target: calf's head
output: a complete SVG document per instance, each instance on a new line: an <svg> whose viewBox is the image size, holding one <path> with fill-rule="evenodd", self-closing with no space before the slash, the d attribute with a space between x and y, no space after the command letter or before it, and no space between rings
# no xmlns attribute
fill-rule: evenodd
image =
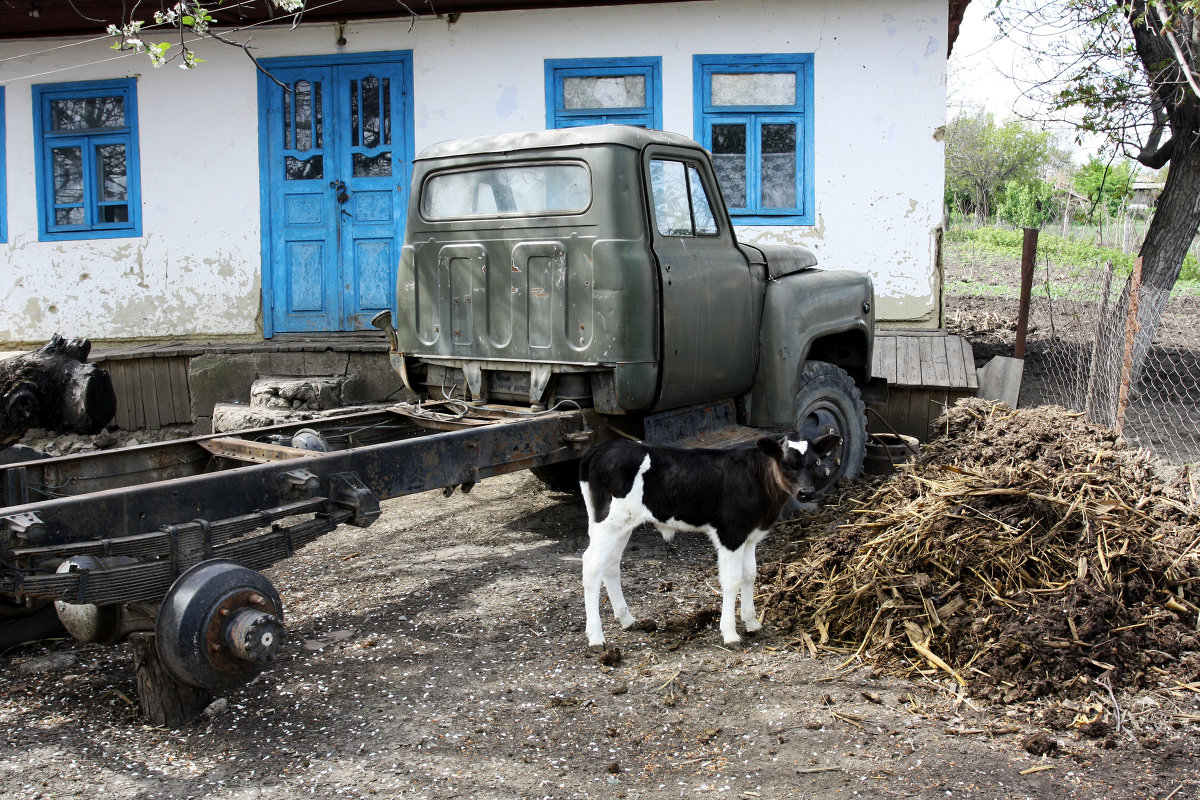
<svg viewBox="0 0 1200 800"><path fill-rule="evenodd" d="M835 434L827 434L810 441L797 434L790 434L780 439L761 438L757 443L760 450L778 462L784 480L790 488L790 493L800 501L810 500L816 494L813 473L820 463L831 455L842 443L842 436Z"/></svg>

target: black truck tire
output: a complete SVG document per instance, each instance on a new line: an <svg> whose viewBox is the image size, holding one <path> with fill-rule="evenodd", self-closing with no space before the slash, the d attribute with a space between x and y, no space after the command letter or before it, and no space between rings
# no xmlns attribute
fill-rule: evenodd
<svg viewBox="0 0 1200 800"><path fill-rule="evenodd" d="M862 469L867 438L865 407L860 391L850 376L842 369L834 364L818 361L809 361L804 364L799 377L795 406L797 432L811 440L831 432L842 436L842 445L819 466L813 480L819 494L824 493L836 480L857 477ZM826 466L831 473L826 477L820 470Z"/></svg>
<svg viewBox="0 0 1200 800"><path fill-rule="evenodd" d="M35 601L31 607L5 598L0 598L0 651L25 643L53 637L62 637L67 635L57 615L53 602L46 600Z"/></svg>
<svg viewBox="0 0 1200 800"><path fill-rule="evenodd" d="M579 481L579 459L573 459L566 461L559 462L529 469L531 473L550 489L561 492L578 496L580 492Z"/></svg>

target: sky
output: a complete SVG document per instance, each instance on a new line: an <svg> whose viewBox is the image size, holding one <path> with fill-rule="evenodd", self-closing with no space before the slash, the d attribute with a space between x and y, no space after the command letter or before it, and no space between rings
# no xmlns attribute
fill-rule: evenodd
<svg viewBox="0 0 1200 800"><path fill-rule="evenodd" d="M1022 89L1046 76L1021 45L1001 35L999 27L988 15L995 5L991 0L973 0L967 8L948 66L947 99L947 116L952 117L964 110L980 106L993 113L997 121L1005 121L1016 117L1038 120L1039 105L1024 95ZM1061 132L1064 145L1073 151L1073 161L1084 164L1089 157L1099 152L1103 140L1092 134L1076 145L1077 131L1069 125L1046 126L1034 120L1035 126Z"/></svg>
<svg viewBox="0 0 1200 800"><path fill-rule="evenodd" d="M1031 102L1021 97L1021 88L1012 76L1035 76L1036 69L1024 50L1009 39L1002 37L996 24L987 15L994 5L986 0L974 0L967 8L949 63L948 90L948 107L952 116L959 107L979 105L994 113L999 121L1010 118L1016 114L1024 116L1036 110Z"/></svg>

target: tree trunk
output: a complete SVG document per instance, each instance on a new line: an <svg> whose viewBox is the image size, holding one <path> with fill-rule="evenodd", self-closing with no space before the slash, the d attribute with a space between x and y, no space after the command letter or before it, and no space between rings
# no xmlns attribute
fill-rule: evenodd
<svg viewBox="0 0 1200 800"><path fill-rule="evenodd" d="M37 427L59 432L92 434L101 431L113 418L116 408L116 397L108 372L86 363L91 344L85 339L65 340L56 333L50 342L37 350L0 362L0 449L18 441L27 429Z"/></svg>
<svg viewBox="0 0 1200 800"><path fill-rule="evenodd" d="M1200 145L1194 137L1176 137L1167 179L1140 251L1143 262L1143 275L1137 314L1137 334L1134 342L1132 375L1134 386L1142 373L1156 331L1182 267L1184 257L1200 226ZM1097 349L1100 364L1089 405L1095 412L1094 420L1102 424L1114 424L1131 284L1127 283L1110 319L1100 321L1099 329L1100 343Z"/></svg>
<svg viewBox="0 0 1200 800"><path fill-rule="evenodd" d="M211 695L206 691L181 684L167 673L157 654L154 633L134 633L129 637L134 654L137 687L142 714L152 725L163 727L178 727L195 720L211 701Z"/></svg>

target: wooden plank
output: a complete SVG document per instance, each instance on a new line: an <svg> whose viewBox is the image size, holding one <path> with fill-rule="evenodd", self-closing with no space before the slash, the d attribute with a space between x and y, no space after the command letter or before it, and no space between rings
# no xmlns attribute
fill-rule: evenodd
<svg viewBox="0 0 1200 800"><path fill-rule="evenodd" d="M129 377L130 393L129 391L132 414L132 420L135 429L144 429L146 425L146 420L144 396L140 386L139 376L132 360L127 366L127 373Z"/></svg>
<svg viewBox="0 0 1200 800"><path fill-rule="evenodd" d="M918 340L920 351L921 379L919 385L925 387L936 385L933 366L933 354L932 339L929 337L922 337Z"/></svg>
<svg viewBox="0 0 1200 800"><path fill-rule="evenodd" d="M914 420L914 410L913 397L915 390L908 388L898 388L889 394L889 400L885 417L892 429L901 434L914 435L920 430L921 422Z"/></svg>
<svg viewBox="0 0 1200 800"><path fill-rule="evenodd" d="M125 430L134 430L136 426L136 413L134 409L134 394L131 380L129 374L128 362L124 361L106 362L106 366L112 378L118 406L115 418L119 427Z"/></svg>
<svg viewBox="0 0 1200 800"><path fill-rule="evenodd" d="M187 358L181 357L169 359L169 368L173 399L175 404L174 416L178 423L189 424L193 423L191 397L187 371L189 362Z"/></svg>
<svg viewBox="0 0 1200 800"><path fill-rule="evenodd" d="M138 381L139 393L141 397L142 407L145 418L145 427L153 429L161 427L158 406L157 388L151 358L142 358L132 363Z"/></svg>
<svg viewBox="0 0 1200 800"><path fill-rule="evenodd" d="M890 384L894 384L896 380L897 358L897 337L892 336L876 337L872 374L885 380Z"/></svg>
<svg viewBox="0 0 1200 800"><path fill-rule="evenodd" d="M160 425L170 425L178 421L175 417L169 364L167 359L159 357L148 359L149 366L153 373L157 397L157 408Z"/></svg>
<svg viewBox="0 0 1200 800"><path fill-rule="evenodd" d="M199 445L214 455L254 463L268 463L293 459L313 457L322 454L315 451L261 442L254 442L234 437L218 437L198 441Z"/></svg>
<svg viewBox="0 0 1200 800"><path fill-rule="evenodd" d="M920 344L919 339L912 337L897 337L897 372L895 386L921 386Z"/></svg>
<svg viewBox="0 0 1200 800"><path fill-rule="evenodd" d="M912 411L911 415L914 425L914 430L912 434L924 442L929 439L930 424L932 420L930 413L933 409L933 403L929 391L922 388L912 390Z"/></svg>
<svg viewBox="0 0 1200 800"><path fill-rule="evenodd" d="M927 394L926 413L926 422L924 433L921 437L922 441L926 441L936 433L934 422L944 413L949 402L949 394L943 386L929 390Z"/></svg>
<svg viewBox="0 0 1200 800"><path fill-rule="evenodd" d="M953 336L945 340L948 374L948 386L952 389L961 389L967 386L966 368L963 359L963 353L959 337Z"/></svg>
<svg viewBox="0 0 1200 800"><path fill-rule="evenodd" d="M975 367L975 363L972 349L970 343L964 338L960 338L960 342L963 352L963 359L967 374L966 387L973 391L977 391L979 387L978 378L978 373Z"/></svg>
<svg viewBox="0 0 1200 800"><path fill-rule="evenodd" d="M947 337L932 337L928 340L931 345L932 355L933 381L930 385L946 388L953 386L950 382L947 347Z"/></svg>

